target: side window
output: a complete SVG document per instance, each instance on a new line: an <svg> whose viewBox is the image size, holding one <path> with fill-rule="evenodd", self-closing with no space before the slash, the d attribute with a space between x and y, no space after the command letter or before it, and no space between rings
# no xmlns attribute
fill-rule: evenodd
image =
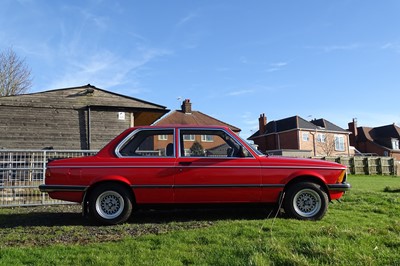
<svg viewBox="0 0 400 266"><path fill-rule="evenodd" d="M174 145L174 135L172 129L161 130L140 130L133 135L127 140L122 145L117 152L120 155L124 157L173 157L175 152Z"/></svg>
<svg viewBox="0 0 400 266"><path fill-rule="evenodd" d="M252 157L251 153L244 147L223 130L189 129L180 130L180 149L181 157L212 157L216 158L237 157ZM187 141L189 135L192 141Z"/></svg>

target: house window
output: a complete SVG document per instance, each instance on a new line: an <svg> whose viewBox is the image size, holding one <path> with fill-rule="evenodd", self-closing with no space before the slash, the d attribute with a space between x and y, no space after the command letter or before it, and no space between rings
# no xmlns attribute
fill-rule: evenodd
<svg viewBox="0 0 400 266"><path fill-rule="evenodd" d="M306 142L309 141L309 133L307 132L303 132L302 135L302 140Z"/></svg>
<svg viewBox="0 0 400 266"><path fill-rule="evenodd" d="M158 135L158 140L168 140L168 135Z"/></svg>
<svg viewBox="0 0 400 266"><path fill-rule="evenodd" d="M335 135L335 150L338 151L345 151L345 143L344 136L340 135Z"/></svg>
<svg viewBox="0 0 400 266"><path fill-rule="evenodd" d="M326 141L326 135L322 133L318 133L317 136L317 142L325 143Z"/></svg>
<svg viewBox="0 0 400 266"><path fill-rule="evenodd" d="M204 142L213 142L213 136L211 135L201 135L201 141Z"/></svg>
<svg viewBox="0 0 400 266"><path fill-rule="evenodd" d="M397 139L392 139L392 149L397 150L399 150L400 149L399 144L399 140Z"/></svg>
<svg viewBox="0 0 400 266"><path fill-rule="evenodd" d="M183 134L183 140L186 141L194 141L195 140L195 136L190 134L189 136L189 134L185 134L184 136Z"/></svg>

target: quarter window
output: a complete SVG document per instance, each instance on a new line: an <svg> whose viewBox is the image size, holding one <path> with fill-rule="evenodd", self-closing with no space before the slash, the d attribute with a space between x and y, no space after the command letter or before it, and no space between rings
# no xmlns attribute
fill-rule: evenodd
<svg viewBox="0 0 400 266"><path fill-rule="evenodd" d="M119 146L116 151L117 154L122 157L170 157L174 156L174 145L172 141L170 142L163 141L168 139L173 140L173 129L149 130L145 130L140 130L134 133Z"/></svg>

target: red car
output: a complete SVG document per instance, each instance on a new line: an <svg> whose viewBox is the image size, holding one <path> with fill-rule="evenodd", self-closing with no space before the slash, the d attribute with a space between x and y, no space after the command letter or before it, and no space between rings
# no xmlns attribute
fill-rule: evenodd
<svg viewBox="0 0 400 266"><path fill-rule="evenodd" d="M319 220L325 215L329 201L339 199L351 186L346 181L346 167L336 163L318 160L264 156L226 127L194 126L180 126L174 125L159 127L152 126L131 128L125 131L113 140L94 156L78 158L55 160L48 163L47 167L45 183L39 187L42 192L48 192L51 198L82 203L84 214L93 220L105 224L115 224L125 222L130 216L134 208L158 205L197 204L247 203L276 204L281 203L286 214L290 217L305 220Z"/></svg>

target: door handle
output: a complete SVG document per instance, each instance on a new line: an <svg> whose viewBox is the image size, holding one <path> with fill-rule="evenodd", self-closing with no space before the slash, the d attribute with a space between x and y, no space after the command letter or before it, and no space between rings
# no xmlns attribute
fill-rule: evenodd
<svg viewBox="0 0 400 266"><path fill-rule="evenodd" d="M192 164L192 162L179 162L179 164L184 166L188 166Z"/></svg>

